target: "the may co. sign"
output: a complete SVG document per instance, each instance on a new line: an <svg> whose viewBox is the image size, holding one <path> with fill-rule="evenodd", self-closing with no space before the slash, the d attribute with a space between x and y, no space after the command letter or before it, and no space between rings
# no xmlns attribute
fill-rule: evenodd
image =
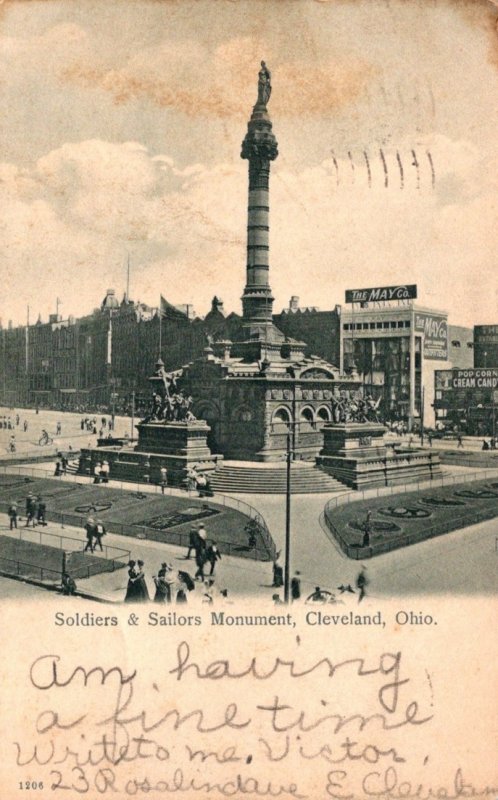
<svg viewBox="0 0 498 800"><path fill-rule="evenodd" d="M399 286L379 287L363 289L346 290L345 295L345 303L366 303L384 301L399 301L417 298L417 285L397 285Z"/></svg>
<svg viewBox="0 0 498 800"><path fill-rule="evenodd" d="M448 328L446 316L420 312L415 312L415 332L423 332L423 355L424 359L433 360L448 360Z"/></svg>

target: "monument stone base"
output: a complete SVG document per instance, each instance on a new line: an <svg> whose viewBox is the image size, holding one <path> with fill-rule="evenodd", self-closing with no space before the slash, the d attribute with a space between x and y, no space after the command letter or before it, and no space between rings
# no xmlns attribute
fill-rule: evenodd
<svg viewBox="0 0 498 800"><path fill-rule="evenodd" d="M195 466L198 472L209 475L224 457L212 454L207 444L207 438L210 428L202 419L187 422L146 422L137 424L139 436L138 443L135 448L114 446L82 449L78 471L79 474L93 475L96 463L106 460L109 464L109 479L159 484L161 480L161 468L166 467L168 486L184 486L187 469Z"/></svg>
<svg viewBox="0 0 498 800"><path fill-rule="evenodd" d="M372 487L395 485L430 479L441 476L441 469L438 455L429 451L406 447L393 450L384 443L385 427L379 423L329 423L322 429L324 441L322 450L316 460L317 465L330 475L355 489L364 489Z"/></svg>

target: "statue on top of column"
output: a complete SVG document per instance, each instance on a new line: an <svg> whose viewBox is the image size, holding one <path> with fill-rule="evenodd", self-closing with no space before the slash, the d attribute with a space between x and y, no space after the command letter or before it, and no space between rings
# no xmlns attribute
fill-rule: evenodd
<svg viewBox="0 0 498 800"><path fill-rule="evenodd" d="M264 61L261 61L261 68L258 77L258 104L262 104L266 106L270 98L271 92L271 74Z"/></svg>

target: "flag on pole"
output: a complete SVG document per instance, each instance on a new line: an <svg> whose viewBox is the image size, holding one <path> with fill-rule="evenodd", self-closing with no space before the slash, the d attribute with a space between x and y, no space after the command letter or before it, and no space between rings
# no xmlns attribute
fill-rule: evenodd
<svg viewBox="0 0 498 800"><path fill-rule="evenodd" d="M163 319L187 319L187 315L182 311L178 308L170 303L161 295L160 298L160 317Z"/></svg>

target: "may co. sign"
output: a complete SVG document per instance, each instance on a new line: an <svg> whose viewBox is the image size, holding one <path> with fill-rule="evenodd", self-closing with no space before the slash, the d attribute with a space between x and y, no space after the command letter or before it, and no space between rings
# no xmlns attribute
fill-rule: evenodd
<svg viewBox="0 0 498 800"><path fill-rule="evenodd" d="M362 289L346 290L345 295L345 303L364 303L384 301L397 301L417 298L417 285L398 285L400 286L380 287Z"/></svg>
<svg viewBox="0 0 498 800"><path fill-rule="evenodd" d="M424 359L433 360L448 360L448 328L446 316L427 313L415 312L415 331L424 333L423 353Z"/></svg>

